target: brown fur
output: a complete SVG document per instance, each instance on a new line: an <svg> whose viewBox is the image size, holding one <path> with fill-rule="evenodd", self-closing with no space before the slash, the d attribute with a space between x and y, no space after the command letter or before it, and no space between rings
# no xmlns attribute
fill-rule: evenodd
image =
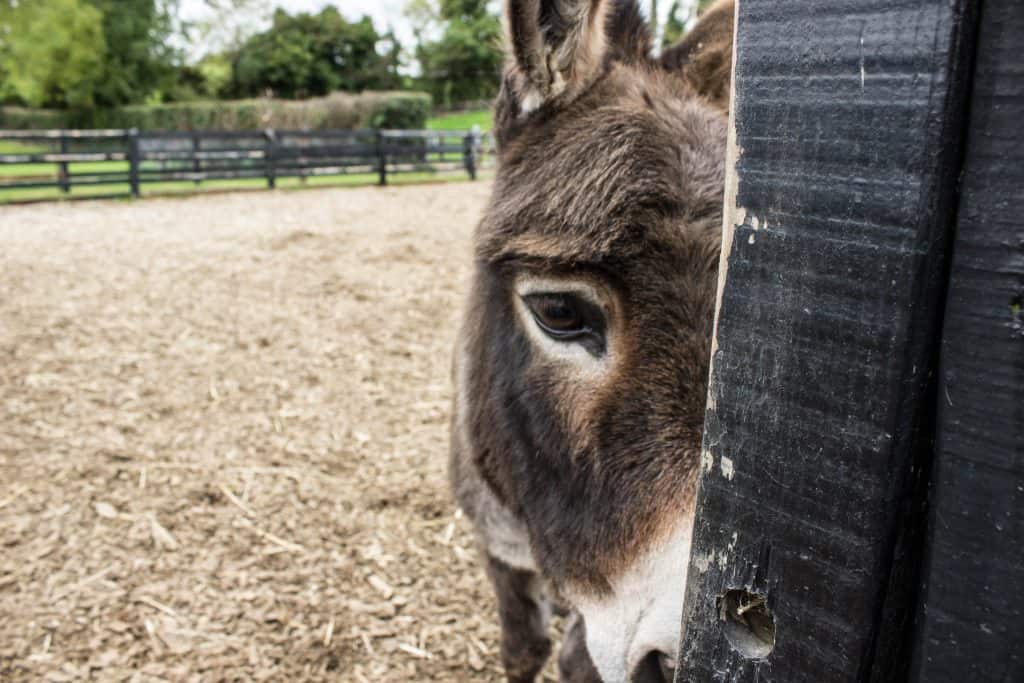
<svg viewBox="0 0 1024 683"><path fill-rule="evenodd" d="M704 91L705 96L721 109L727 111L729 106L730 88L732 38L734 18L734 0L720 0L703 14L699 23L684 38L679 44L666 51L661 57L661 63L668 70L683 74L688 83L696 87L702 84L712 84Z"/></svg>
<svg viewBox="0 0 1024 683"><path fill-rule="evenodd" d="M494 498L526 530L540 573L555 588L603 594L645 547L657 542L692 511L703 419L719 253L726 131L722 92L728 93L728 65L731 58L732 2L719 3L687 42L658 61L651 58L646 27L632 0L508 0L512 56L495 110L500 164L492 199L475 237L476 269L458 351L459 396L452 435L452 477L457 496L472 519L487 513L481 500ZM598 378L583 378L534 349L514 309L513 279L524 272L585 278L606 294L609 334L613 341L608 373ZM565 83L560 91L544 65L551 54L567 55L572 67L554 61ZM589 34L594 16L607 21L601 40ZM535 108L522 106L530 98L540 104Z"/></svg>

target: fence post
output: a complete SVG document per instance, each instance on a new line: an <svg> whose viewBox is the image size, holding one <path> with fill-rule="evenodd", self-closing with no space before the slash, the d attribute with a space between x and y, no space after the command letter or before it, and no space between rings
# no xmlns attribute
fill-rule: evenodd
<svg viewBox="0 0 1024 683"><path fill-rule="evenodd" d="M474 129L464 137L464 164L471 180L476 180L477 176L477 170L476 157L478 137L478 130L475 126Z"/></svg>
<svg viewBox="0 0 1024 683"><path fill-rule="evenodd" d="M685 604L678 683L779 681L876 683L907 680L931 447L931 424L947 252L951 243L976 10L980 1L881 4L870 0L817 3L811 17L786 0L738 1L732 121L728 150L720 286ZM976 680L1015 680L1003 661ZM965 647L958 637L946 647ZM839 74L859 74L840 83Z"/></svg>
<svg viewBox="0 0 1024 683"><path fill-rule="evenodd" d="M276 143L276 132L272 129L265 129L264 134L266 139L265 152L265 171L268 189L274 189L276 186L276 170L275 165Z"/></svg>
<svg viewBox="0 0 1024 683"><path fill-rule="evenodd" d="M60 161L58 169L60 189L65 193L70 193L70 180L68 164L66 161ZM62 129L59 144L59 150L62 155L68 153L68 138Z"/></svg>
<svg viewBox="0 0 1024 683"><path fill-rule="evenodd" d="M131 196L135 198L140 198L140 168L141 154L139 140L139 132L137 128L133 128L128 131L128 137L129 177Z"/></svg>
<svg viewBox="0 0 1024 683"><path fill-rule="evenodd" d="M193 132L192 140L193 152L193 171L196 177L194 179L194 184L197 186L201 184L200 171L201 173L201 163L198 154L200 151L200 139L197 133Z"/></svg>
<svg viewBox="0 0 1024 683"><path fill-rule="evenodd" d="M1024 28L1024 5L1017 0L985 0L981 12L964 164L961 173L959 207L941 343L935 458L929 497L929 548L916 626L915 668L911 683L957 683L961 681L1024 680L1024 635L1019 627L1024 611L1024 565L1021 561L1020 541L1024 536L1024 269L1024 134L1019 122L1024 115L1024 56L1017 47L1017 37Z"/></svg>
<svg viewBox="0 0 1024 683"><path fill-rule="evenodd" d="M376 136L376 145L379 176L379 186L387 186L387 156L386 152L383 132L377 129Z"/></svg>

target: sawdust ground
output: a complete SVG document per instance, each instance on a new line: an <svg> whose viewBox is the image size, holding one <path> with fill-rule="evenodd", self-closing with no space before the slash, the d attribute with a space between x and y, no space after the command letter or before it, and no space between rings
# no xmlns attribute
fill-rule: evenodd
<svg viewBox="0 0 1024 683"><path fill-rule="evenodd" d="M486 183L221 195L181 199L42 205L0 209L0 680L224 680L481 681L501 678L493 600L468 531L448 496L445 474L450 354L469 263L469 236L490 188Z"/></svg>

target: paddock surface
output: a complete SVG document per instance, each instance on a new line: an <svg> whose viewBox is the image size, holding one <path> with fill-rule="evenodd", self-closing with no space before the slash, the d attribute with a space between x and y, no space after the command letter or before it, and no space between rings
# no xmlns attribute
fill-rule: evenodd
<svg viewBox="0 0 1024 683"><path fill-rule="evenodd" d="M469 237L490 189L487 183L220 195L180 199L0 207L0 680L206 680L481 681L499 678L494 605L465 521L458 518L447 491L446 462L450 353L469 263Z"/></svg>

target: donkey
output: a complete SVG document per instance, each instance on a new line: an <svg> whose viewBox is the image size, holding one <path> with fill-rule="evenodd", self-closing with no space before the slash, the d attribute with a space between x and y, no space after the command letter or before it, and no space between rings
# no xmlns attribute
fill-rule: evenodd
<svg viewBox="0 0 1024 683"><path fill-rule="evenodd" d="M474 236L475 271L455 358L456 395L452 421L450 474L456 498L475 526L488 573L498 597L502 658L509 681L534 681L552 651L546 627L552 610L570 612L559 663L562 681L672 681L689 552L709 364L720 248L729 83L732 57L733 3L727 0L709 10L684 42L654 60L647 26L634 0L505 0L510 55L494 111L499 164L492 197Z"/></svg>

